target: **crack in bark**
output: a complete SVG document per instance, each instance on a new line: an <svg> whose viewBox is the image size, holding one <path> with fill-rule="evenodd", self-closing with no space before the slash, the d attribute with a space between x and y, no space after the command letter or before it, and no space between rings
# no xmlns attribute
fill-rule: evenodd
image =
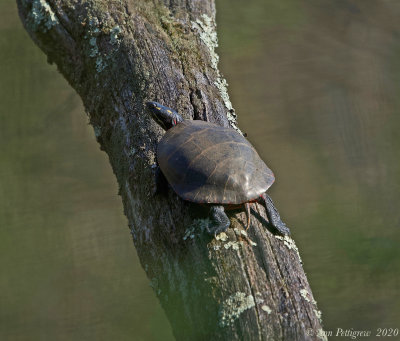
<svg viewBox="0 0 400 341"><path fill-rule="evenodd" d="M244 270L250 290L255 301L255 306L254 306L256 317L257 323L258 337L260 341L262 339L260 331L261 330L260 315L258 309L257 296L254 291L251 284L252 284L248 268L242 267L242 270ZM245 256L243 250L241 250L242 255L241 259L242 257L244 260Z"/></svg>

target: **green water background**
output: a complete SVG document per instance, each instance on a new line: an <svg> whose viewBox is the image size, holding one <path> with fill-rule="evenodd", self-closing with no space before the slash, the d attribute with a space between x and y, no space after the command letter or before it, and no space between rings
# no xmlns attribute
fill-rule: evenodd
<svg viewBox="0 0 400 341"><path fill-rule="evenodd" d="M220 65L228 81L231 98L239 116L239 125L277 175L277 180L271 192L298 245L314 295L322 312L325 329L347 328L370 330L400 327L400 251L399 246L400 206L400 1L315 0L306 1L217 0ZM106 156L99 149L79 98L30 39L20 23L14 1L0 0L0 340L173 340L170 327L138 262L117 192L117 185Z"/></svg>

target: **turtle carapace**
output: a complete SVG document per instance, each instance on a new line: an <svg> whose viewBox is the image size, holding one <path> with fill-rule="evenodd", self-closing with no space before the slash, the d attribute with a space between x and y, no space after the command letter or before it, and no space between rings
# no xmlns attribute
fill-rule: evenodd
<svg viewBox="0 0 400 341"><path fill-rule="evenodd" d="M246 209L248 219L247 228L250 220L250 202L259 202L265 206L269 222L280 234L291 234L288 228L282 221L270 197L265 193L275 180L273 172L266 165L248 140L235 130L200 120L185 120L174 110L155 102L147 102L146 104L153 118L166 132L157 145L157 161L161 171L174 191L184 200L196 203L210 205L210 223L207 229L210 234L216 234L226 230L231 225L224 208L241 205Z"/></svg>

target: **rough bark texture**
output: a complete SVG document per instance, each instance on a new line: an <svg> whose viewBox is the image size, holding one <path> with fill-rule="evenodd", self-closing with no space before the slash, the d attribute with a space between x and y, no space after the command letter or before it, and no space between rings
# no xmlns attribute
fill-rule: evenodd
<svg viewBox="0 0 400 341"><path fill-rule="evenodd" d="M47 55L81 97L101 148L107 153L118 181L125 211L139 257L155 291L165 310L178 340L244 339L249 340L306 340L323 339L319 313L301 264L299 253L292 239L276 236L267 229L265 210L260 206L253 203L251 225L247 237L244 230L245 216L241 211L230 213L231 228L215 238L207 237L202 230L204 212L181 200L170 190L168 196L153 196L155 155L156 144L163 133L145 111L144 103L148 100L156 100L176 109L187 119L201 119L236 128L235 114L228 97L225 83L217 68L215 21L215 9L213 0L86 0L17 0L22 21L32 38Z"/></svg>

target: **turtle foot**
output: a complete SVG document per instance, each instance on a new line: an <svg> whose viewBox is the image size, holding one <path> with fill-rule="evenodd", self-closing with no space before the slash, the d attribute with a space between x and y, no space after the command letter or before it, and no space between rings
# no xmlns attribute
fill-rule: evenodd
<svg viewBox="0 0 400 341"><path fill-rule="evenodd" d="M265 205L266 211L269 222L280 234L285 235L290 235L290 230L286 225L281 219L278 211L274 205L274 204L270 196L265 193L261 196L263 202L261 203Z"/></svg>
<svg viewBox="0 0 400 341"><path fill-rule="evenodd" d="M226 231L227 229L230 225L230 221L227 215L226 214L223 206L212 206L210 209L209 217L210 221L210 223L206 229L209 234L213 236L215 236L220 233Z"/></svg>

